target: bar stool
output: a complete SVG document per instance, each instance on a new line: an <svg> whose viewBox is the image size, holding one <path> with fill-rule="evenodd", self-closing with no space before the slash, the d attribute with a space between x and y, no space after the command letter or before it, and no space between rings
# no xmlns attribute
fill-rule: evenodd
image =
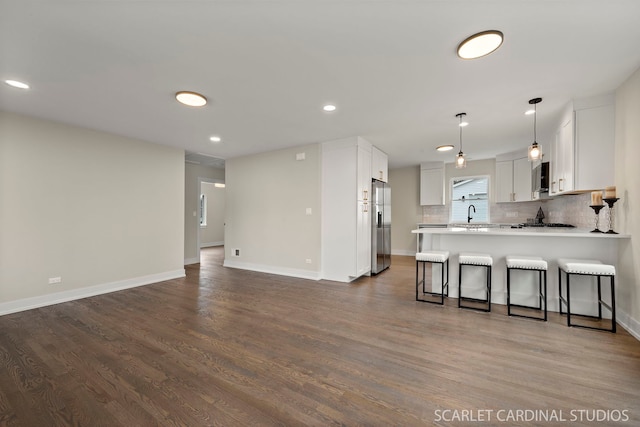
<svg viewBox="0 0 640 427"><path fill-rule="evenodd" d="M426 251L416 253L416 301L431 303L442 305L444 304L444 297L448 295L449 267L449 251ZM441 291L439 292L426 291L426 283L425 272L427 263L436 264L441 264ZM439 296L440 300L419 299L419 288L421 283L422 285L422 293L425 294ZM422 280L419 280L419 265L422 264ZM447 277L445 283L445 263L446 265Z"/></svg>
<svg viewBox="0 0 640 427"><path fill-rule="evenodd" d="M563 315L562 306L563 302L567 308L567 325L572 326L605 331L616 333L615 290L615 266L606 264L596 260L562 259L558 259L559 287L559 306L560 314ZM570 286L570 279L571 275L597 276L598 308L598 316L594 316L571 313ZM578 316L602 319L602 308L603 306L611 312L611 328L602 328L571 323L571 315ZM610 276L611 306L602 300L601 281L601 276ZM566 272L567 290L566 300L562 295L562 272Z"/></svg>
<svg viewBox="0 0 640 427"><path fill-rule="evenodd" d="M547 321L547 273L548 265L546 261L539 257L517 256L506 256L507 278L507 301L508 315L544 321ZM519 270L538 271L538 306L534 307L525 305L511 304L511 270ZM543 317L512 313L510 307L516 307L543 311Z"/></svg>
<svg viewBox="0 0 640 427"><path fill-rule="evenodd" d="M459 295L458 302L458 307L461 308L473 309L487 312L491 312L491 273L493 260L491 256L487 254L477 253L459 253L459 284L458 291ZM462 284L462 269L463 265L469 266L482 267L486 267L486 299L479 298L463 297L461 292ZM482 307L466 306L461 305L463 300L468 301L472 301L487 304L486 308Z"/></svg>

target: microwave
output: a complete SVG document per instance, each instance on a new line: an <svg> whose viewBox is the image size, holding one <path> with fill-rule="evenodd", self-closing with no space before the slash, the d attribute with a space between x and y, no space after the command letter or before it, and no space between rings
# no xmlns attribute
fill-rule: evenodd
<svg viewBox="0 0 640 427"><path fill-rule="evenodd" d="M549 162L542 162L536 166L532 170L532 191L535 193L543 193L549 191Z"/></svg>

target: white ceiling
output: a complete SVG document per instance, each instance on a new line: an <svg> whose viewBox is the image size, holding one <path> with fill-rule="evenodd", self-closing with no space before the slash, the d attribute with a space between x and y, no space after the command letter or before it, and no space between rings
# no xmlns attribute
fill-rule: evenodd
<svg viewBox="0 0 640 427"><path fill-rule="evenodd" d="M527 145L532 141L533 117L523 115L531 98L543 97L538 107L538 142L547 143L562 106L570 100L611 92L640 66L640 0L219 0L130 0L0 0L0 78L27 81L33 88L25 92L0 83L0 109L17 112L159 143L226 159L232 157L356 135L361 135L389 154L391 168L435 160L451 161L456 152L436 153L435 146L459 143L456 113L466 112L470 126L463 131L464 151L472 158L484 158ZM501 49L482 59L463 61L454 54L458 43L473 33L496 28L506 35ZM174 100L175 91L192 90L208 96L209 104L200 110L182 106ZM335 113L324 113L320 107L329 101L339 106ZM208 137L217 134L224 142L213 145Z"/></svg>

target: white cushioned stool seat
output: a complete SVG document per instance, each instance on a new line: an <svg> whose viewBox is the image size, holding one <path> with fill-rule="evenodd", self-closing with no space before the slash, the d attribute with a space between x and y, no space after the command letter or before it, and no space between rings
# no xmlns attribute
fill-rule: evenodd
<svg viewBox="0 0 640 427"><path fill-rule="evenodd" d="M548 264L545 260L540 257L520 256L506 256L506 264L507 268L523 269L540 270L548 270Z"/></svg>
<svg viewBox="0 0 640 427"><path fill-rule="evenodd" d="M488 254L478 253L459 253L459 263L462 264L475 265L488 266L492 266L493 261L492 257Z"/></svg>
<svg viewBox="0 0 640 427"><path fill-rule="evenodd" d="M449 255L449 251L427 251L421 252L416 253L416 260L419 261L429 262L444 263L448 259Z"/></svg>
<svg viewBox="0 0 640 427"><path fill-rule="evenodd" d="M575 274L599 275L615 276L615 266L611 265L605 264L597 260L567 259L558 259L558 264L559 268L568 273Z"/></svg>

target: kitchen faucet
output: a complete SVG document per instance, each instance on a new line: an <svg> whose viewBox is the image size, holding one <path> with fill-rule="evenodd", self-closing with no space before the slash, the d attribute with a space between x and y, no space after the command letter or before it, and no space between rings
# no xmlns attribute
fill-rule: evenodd
<svg viewBox="0 0 640 427"><path fill-rule="evenodd" d="M469 224L472 218L471 215L471 208L473 208L473 211L475 214L476 210L476 209L474 205L472 203L468 208L468 222Z"/></svg>

